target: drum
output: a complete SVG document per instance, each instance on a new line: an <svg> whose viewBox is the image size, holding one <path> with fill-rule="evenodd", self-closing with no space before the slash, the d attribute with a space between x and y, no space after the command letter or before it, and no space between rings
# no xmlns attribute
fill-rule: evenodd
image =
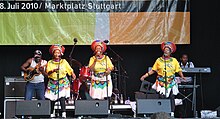
<svg viewBox="0 0 220 119"><path fill-rule="evenodd" d="M82 66L84 67L80 68L80 72L79 77L81 81L86 81L91 79L91 71L88 66Z"/></svg>
<svg viewBox="0 0 220 119"><path fill-rule="evenodd" d="M73 80L72 85L72 93L74 94L78 94L79 90L81 84L79 79L75 79L77 80Z"/></svg>

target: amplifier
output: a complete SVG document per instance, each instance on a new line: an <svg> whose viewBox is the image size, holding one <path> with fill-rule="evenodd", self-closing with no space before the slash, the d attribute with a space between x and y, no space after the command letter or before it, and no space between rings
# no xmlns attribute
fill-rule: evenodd
<svg viewBox="0 0 220 119"><path fill-rule="evenodd" d="M76 100L75 103L75 115L82 115L80 116L85 115L108 115L109 109L109 105L108 100Z"/></svg>
<svg viewBox="0 0 220 119"><path fill-rule="evenodd" d="M8 99L11 98L24 98L25 93L25 89L26 81L23 80L25 79L21 76L5 76L4 78L5 82L4 89L4 97Z"/></svg>

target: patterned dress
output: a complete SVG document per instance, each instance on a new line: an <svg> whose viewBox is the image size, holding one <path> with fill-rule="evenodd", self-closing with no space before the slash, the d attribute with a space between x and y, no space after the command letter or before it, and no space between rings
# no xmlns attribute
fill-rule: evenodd
<svg viewBox="0 0 220 119"><path fill-rule="evenodd" d="M72 75L70 74L74 71L73 70L69 64L65 59L61 59L60 62L56 62L52 60L48 61L47 67L46 70L47 74L50 71L59 67L59 71L58 72L54 72L48 76L49 79L45 94L45 97L53 101L55 101L60 98L63 97L67 98L70 97L70 82L66 75ZM58 79L57 73L59 73L59 77ZM59 93L59 98L58 96ZM59 88L59 92L58 90Z"/></svg>
<svg viewBox="0 0 220 119"><path fill-rule="evenodd" d="M108 97L111 97L112 93L112 82L110 74L107 77L103 74L105 74L106 68L113 69L114 66L113 65L109 57L108 56L104 56L102 59L98 59L94 67L94 71L92 76L90 88L90 96L94 99L105 99L103 98L107 97L107 85L108 87ZM95 56L94 56L90 58L89 65L90 66L92 65L95 59ZM107 84L108 81L108 86ZM107 67L106 65L107 63Z"/></svg>
<svg viewBox="0 0 220 119"><path fill-rule="evenodd" d="M177 95L179 93L178 89L178 85L176 83L175 73L182 71L182 70L176 58L170 57L170 58L165 60L161 57L157 59L152 68L152 70L156 71L158 75L156 81L152 87L154 89L161 94L164 94L164 96L167 88L167 90L166 97L170 97L169 96L172 88L172 90L174 95ZM167 85L165 88L165 82L167 78ZM165 68L165 63L166 65L166 71ZM166 78L165 75L165 71L166 73Z"/></svg>

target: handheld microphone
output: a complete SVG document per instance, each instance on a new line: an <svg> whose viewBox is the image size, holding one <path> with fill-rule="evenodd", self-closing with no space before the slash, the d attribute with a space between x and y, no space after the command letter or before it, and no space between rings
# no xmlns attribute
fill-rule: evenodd
<svg viewBox="0 0 220 119"><path fill-rule="evenodd" d="M100 51L96 51L96 56L98 56L102 53Z"/></svg>
<svg viewBox="0 0 220 119"><path fill-rule="evenodd" d="M100 57L101 52L100 51L96 51L95 54L96 59L99 59Z"/></svg>
<svg viewBox="0 0 220 119"><path fill-rule="evenodd" d="M108 42L109 44L109 40L104 40L103 42L107 44Z"/></svg>
<svg viewBox="0 0 220 119"><path fill-rule="evenodd" d="M97 54L101 54L101 52L99 51L97 51Z"/></svg>

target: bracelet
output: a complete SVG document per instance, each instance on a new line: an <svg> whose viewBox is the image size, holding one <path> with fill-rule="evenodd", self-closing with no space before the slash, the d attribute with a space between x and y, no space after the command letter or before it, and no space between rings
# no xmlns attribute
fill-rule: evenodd
<svg viewBox="0 0 220 119"><path fill-rule="evenodd" d="M150 76L148 72L146 73L149 77Z"/></svg>

